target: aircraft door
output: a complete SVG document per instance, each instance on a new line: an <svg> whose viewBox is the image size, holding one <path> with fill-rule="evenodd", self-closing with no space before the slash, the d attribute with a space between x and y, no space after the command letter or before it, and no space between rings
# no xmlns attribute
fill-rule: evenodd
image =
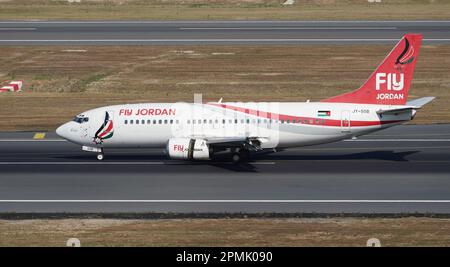
<svg viewBox="0 0 450 267"><path fill-rule="evenodd" d="M341 113L341 132L346 133L347 133L351 132L351 128L350 111L348 110L343 110Z"/></svg>

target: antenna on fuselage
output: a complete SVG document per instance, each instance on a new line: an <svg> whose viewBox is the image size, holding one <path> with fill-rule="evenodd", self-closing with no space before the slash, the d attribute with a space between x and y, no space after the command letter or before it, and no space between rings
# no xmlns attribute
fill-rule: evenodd
<svg viewBox="0 0 450 267"><path fill-rule="evenodd" d="M222 102L223 98L220 98L218 102L220 105Z"/></svg>

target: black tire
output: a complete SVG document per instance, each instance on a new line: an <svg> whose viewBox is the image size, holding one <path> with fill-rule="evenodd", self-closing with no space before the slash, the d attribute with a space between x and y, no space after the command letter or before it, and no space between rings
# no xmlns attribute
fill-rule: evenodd
<svg viewBox="0 0 450 267"><path fill-rule="evenodd" d="M242 157L241 157L240 153L233 153L231 157L231 160L233 163L237 163L241 162Z"/></svg>
<svg viewBox="0 0 450 267"><path fill-rule="evenodd" d="M248 161L250 157L250 153L249 151L245 149L242 149L238 152L234 152L231 157L232 162L234 163L238 163L246 161Z"/></svg>

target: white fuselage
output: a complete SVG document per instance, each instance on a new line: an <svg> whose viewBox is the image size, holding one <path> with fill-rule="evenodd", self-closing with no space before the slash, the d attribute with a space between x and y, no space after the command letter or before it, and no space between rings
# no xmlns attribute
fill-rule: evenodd
<svg viewBox="0 0 450 267"><path fill-rule="evenodd" d="M411 110L387 115L380 115L376 112L381 109L401 108L403 106L394 106L362 104L311 102L273 102L243 103L235 102L219 103L215 102L202 104L182 103L148 103L109 106L86 111L76 117L89 119L85 120L71 121L61 126L57 131L59 135L72 142L85 146L95 147L134 148L165 147L169 139L177 137L211 139L244 137L257 138L261 141L261 148L283 148L304 146L331 142L349 138L369 133L411 120L414 115L415 111ZM104 126L106 112L111 125ZM94 138L100 134L105 138Z"/></svg>

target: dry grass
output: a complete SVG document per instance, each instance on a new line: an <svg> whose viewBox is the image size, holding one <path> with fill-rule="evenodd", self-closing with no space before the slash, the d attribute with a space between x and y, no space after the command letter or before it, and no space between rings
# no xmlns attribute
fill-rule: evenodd
<svg viewBox="0 0 450 267"><path fill-rule="evenodd" d="M194 93L203 93L205 100L217 100L223 96L225 101L293 101L318 100L354 89L361 85L378 64L391 49L391 45L315 46L297 46L165 46L108 46L62 47L53 46L37 47L1 47L0 52L0 80L21 79L25 81L24 92L15 94L7 93L0 94L0 131L13 130L51 130L81 111L100 106L127 102L192 101ZM450 76L448 72L450 65L450 45L423 46L409 97L436 96L436 100L419 111L414 123L450 122Z"/></svg>
<svg viewBox="0 0 450 267"><path fill-rule="evenodd" d="M418 218L378 219L337 218L334 219L176 219L154 220L113 220L107 219L101 220L93 219L35 220L11 221L0 220L0 246L64 246L67 239L73 237L79 238L83 246L365 246L367 239L374 237L379 238L383 246L450 246L450 219Z"/></svg>
<svg viewBox="0 0 450 267"><path fill-rule="evenodd" d="M380 3L371 4L366 0L297 0L293 6L283 6L282 3L286 0L83 0L79 3L70 3L66 0L0 0L0 19L10 19L14 20L21 19L66 19L73 20L78 19L85 20L112 19L116 20L135 19L174 20L192 19L203 20L223 20L228 19L253 20L257 19L270 20L402 20L445 20L450 18L450 2L446 0L384 0Z"/></svg>

